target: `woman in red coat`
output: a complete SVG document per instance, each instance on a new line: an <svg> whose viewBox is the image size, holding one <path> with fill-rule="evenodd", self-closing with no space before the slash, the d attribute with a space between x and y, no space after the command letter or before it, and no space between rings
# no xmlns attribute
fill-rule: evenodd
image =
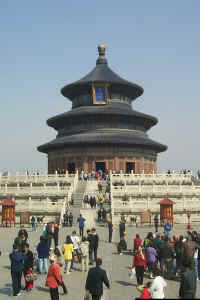
<svg viewBox="0 0 200 300"><path fill-rule="evenodd" d="M62 285L62 279L60 267L59 265L55 263L56 259L56 256L53 254L51 254L49 258L51 265L49 268L46 280L46 287L47 285L50 289L50 292L51 300L59 300L58 286L61 285Z"/></svg>
<svg viewBox="0 0 200 300"><path fill-rule="evenodd" d="M139 246L137 252L134 254L133 259L133 263L132 268L135 268L137 281L138 286L140 286L140 288L143 284L144 271L147 265L146 262L146 256L144 251L143 251L141 246Z"/></svg>

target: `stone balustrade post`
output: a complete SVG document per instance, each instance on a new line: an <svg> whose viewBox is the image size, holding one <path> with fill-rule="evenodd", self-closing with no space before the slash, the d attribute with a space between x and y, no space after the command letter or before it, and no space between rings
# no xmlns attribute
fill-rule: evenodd
<svg viewBox="0 0 200 300"><path fill-rule="evenodd" d="M60 190L60 184L61 183L57 182L57 187L58 193Z"/></svg>
<svg viewBox="0 0 200 300"><path fill-rule="evenodd" d="M31 212L32 206L32 199L30 195L28 199L28 205L30 213Z"/></svg>

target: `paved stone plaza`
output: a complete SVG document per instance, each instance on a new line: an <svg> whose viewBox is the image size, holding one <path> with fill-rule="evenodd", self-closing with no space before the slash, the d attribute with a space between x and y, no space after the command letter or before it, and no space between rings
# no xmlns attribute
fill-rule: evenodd
<svg viewBox="0 0 200 300"><path fill-rule="evenodd" d="M103 267L107 269L111 284L111 290L104 288L104 296L102 300L119 300L123 299L127 300L131 300L140 295L136 288L136 282L132 282L129 278L128 274L132 261L132 256L128 255L118 255L116 252L116 243L119 239L118 228L114 229L114 241L111 245L107 242L108 238L108 232L107 228L97 226L97 231L100 237L100 248L99 246L98 256L103 258ZM0 258L0 300L6 300L11 298L12 294L10 271L10 264L8 255L11 250L13 241L19 229L2 228L0 230L2 255ZM60 296L61 299L79 300L83 300L84 294L84 287L87 274L80 272L80 265L75 264L76 270L69 275L64 274L64 280L69 291L69 295ZM49 290L45 286L45 275L38 275L38 279L35 283L35 287L31 293L23 292L21 296L17 299L28 299L32 300L41 299L43 300L50 299ZM132 248L132 240L136 233L140 234L142 238L145 236L148 231L153 231L153 228L145 227L140 227L136 228L131 226L126 228L127 236L128 248ZM165 294L166 298L174 298L178 297L179 283L178 281L168 281ZM30 245L31 250L37 245L42 228L39 228L37 232L31 232L31 228L28 228L29 233ZM67 234L70 234L74 227L70 228L64 228L60 229L60 243L62 244ZM179 234L187 232L184 225L175 225L172 234ZM199 282L198 280L196 297L200 298ZM196 224L192 227L197 230L199 229L199 225ZM149 281L149 279L145 274L145 282ZM160 232L163 232L161 227Z"/></svg>

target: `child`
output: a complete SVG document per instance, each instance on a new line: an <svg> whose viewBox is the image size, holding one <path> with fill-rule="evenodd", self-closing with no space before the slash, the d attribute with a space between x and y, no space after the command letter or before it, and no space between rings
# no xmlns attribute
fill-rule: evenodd
<svg viewBox="0 0 200 300"><path fill-rule="evenodd" d="M140 299L151 299L151 296L149 292L149 289L151 285L151 282L147 282L146 285L142 291L142 293L140 297Z"/></svg>

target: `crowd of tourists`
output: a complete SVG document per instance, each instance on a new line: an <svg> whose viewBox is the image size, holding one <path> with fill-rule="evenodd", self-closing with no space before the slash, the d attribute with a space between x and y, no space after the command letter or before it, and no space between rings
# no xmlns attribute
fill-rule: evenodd
<svg viewBox="0 0 200 300"><path fill-rule="evenodd" d="M80 177L80 180L109 180L109 173L107 169L104 173L100 168L98 171L95 171L94 169L90 172L92 173L87 173L83 171L85 170L81 170L79 177Z"/></svg>
<svg viewBox="0 0 200 300"><path fill-rule="evenodd" d="M181 235L170 238L171 228L171 224L167 221L164 227L164 234L155 233L149 232L146 237L142 240L138 233L133 240L133 250L132 270L130 274L131 278L136 277L137 283L137 289L142 292L141 299L161 299L165 298L164 291L167 284L166 280L180 280L179 297L185 299L195 298L196 292L196 284L200 277L200 235L195 231L192 232L188 231L186 236ZM121 218L119 225L119 231L120 241L117 245L118 254L121 254L127 250L126 233L126 222L125 218ZM149 275L149 279L153 279L153 281L149 282L145 285L143 285L144 276L145 272ZM158 228L156 220L154 218L156 232Z"/></svg>
<svg viewBox="0 0 200 300"><path fill-rule="evenodd" d="M27 292L27 293L32 291L34 286L34 281L42 274L46 274L46 286L49 287L50 295L52 300L59 300L59 295L58 289L60 285L64 294L68 294L68 290L64 282L63 274L69 275L75 268L75 263L80 263L82 272L87 272L89 267L95 263L96 267L91 267L88 273L85 287L87 291L92 295L92 299L100 299L103 292L103 281L108 288L110 285L105 271L100 268L102 261L98 256L99 238L95 228L88 229L86 235L84 235L84 225L85 219L80 215L77 220L79 226L80 234L79 236L74 229L70 235L67 235L63 245L58 245L59 225L54 222L51 222L45 225L42 232L35 251L30 249L29 244L29 236L27 231L22 224L22 226L13 242L13 250L10 254L12 283L13 291L13 296L19 296L22 289ZM22 276L24 276L25 287L22 288ZM95 285L96 276L100 278L98 284ZM52 244L52 240L54 241L54 245Z"/></svg>

